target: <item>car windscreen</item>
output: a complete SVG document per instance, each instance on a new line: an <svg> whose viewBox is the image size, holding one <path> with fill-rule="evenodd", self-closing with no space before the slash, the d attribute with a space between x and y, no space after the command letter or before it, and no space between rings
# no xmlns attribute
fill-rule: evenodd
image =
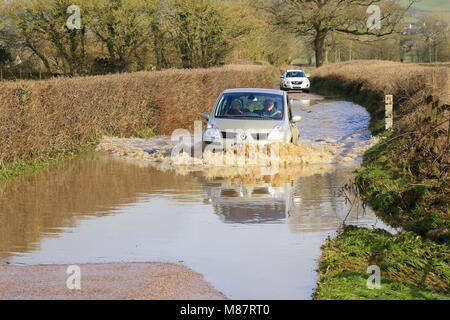
<svg viewBox="0 0 450 320"><path fill-rule="evenodd" d="M256 120L260 119L263 120L282 120L284 116L284 97L281 95L262 93L227 93L222 96L216 109L215 116L217 118L249 119Z"/></svg>
<svg viewBox="0 0 450 320"><path fill-rule="evenodd" d="M286 77L291 78L307 77L306 76L304 72L296 71L294 72L287 72Z"/></svg>

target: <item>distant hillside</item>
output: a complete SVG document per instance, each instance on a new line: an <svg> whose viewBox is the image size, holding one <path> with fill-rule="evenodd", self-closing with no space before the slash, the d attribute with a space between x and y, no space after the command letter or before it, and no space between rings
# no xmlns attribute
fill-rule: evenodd
<svg viewBox="0 0 450 320"><path fill-rule="evenodd" d="M418 0L414 7L417 9L425 11L450 11L450 0ZM406 5L410 2L407 0L396 0L399 2L403 5Z"/></svg>

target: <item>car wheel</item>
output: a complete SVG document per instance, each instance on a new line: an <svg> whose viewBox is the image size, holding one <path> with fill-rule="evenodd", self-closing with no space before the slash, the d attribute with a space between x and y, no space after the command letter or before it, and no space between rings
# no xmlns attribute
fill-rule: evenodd
<svg viewBox="0 0 450 320"><path fill-rule="evenodd" d="M310 90L308 89L304 89L303 92L308 93L310 93Z"/></svg>
<svg viewBox="0 0 450 320"><path fill-rule="evenodd" d="M209 143L211 142L208 142L202 141L202 152L205 152L206 147L211 144Z"/></svg>

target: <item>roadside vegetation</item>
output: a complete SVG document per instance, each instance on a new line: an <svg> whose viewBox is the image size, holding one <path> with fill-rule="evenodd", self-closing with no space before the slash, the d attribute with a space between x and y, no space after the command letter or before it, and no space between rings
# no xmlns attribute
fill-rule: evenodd
<svg viewBox="0 0 450 320"><path fill-rule="evenodd" d="M403 126L410 124L422 124L422 119L416 117L426 110L425 100L429 96L439 97L441 101L450 101L450 68L445 64L407 64L389 61L373 60L358 60L326 65L313 71L312 86L322 93L340 96L351 100L366 107L371 116L370 130L376 135L384 132L385 126L384 118L385 114L385 95L394 95L395 123L397 130L404 130Z"/></svg>
<svg viewBox="0 0 450 320"><path fill-rule="evenodd" d="M218 94L225 89L232 87L272 87L273 68L268 66L250 66L241 65L207 69L175 70L119 74L106 76L63 78L39 81L0 82L0 124L0 179L5 179L43 167L52 162L78 152L95 143L96 139L104 135L149 137L158 134L171 134L173 130L180 128L193 129L193 122L201 119L201 113L210 110Z"/></svg>
<svg viewBox="0 0 450 320"><path fill-rule="evenodd" d="M450 248L444 245L440 245L410 232L394 236L383 230L371 230L347 225L336 239L328 239L322 248L322 255L319 265L319 275L318 288L314 295L316 300L358 300L362 299L375 300L450 300L450 273L449 269L450 257ZM368 267L375 265L381 268L381 289L368 289L367 280L370 276L367 272Z"/></svg>
<svg viewBox="0 0 450 320"><path fill-rule="evenodd" d="M39 172L56 164L73 158L82 152L93 150L93 146L97 145L97 141L95 139L79 145L77 149L71 151L65 150L55 153L47 155L49 156L33 159L34 158L21 159L14 161L4 161L0 163L0 188L4 187L5 185L23 177L29 175Z"/></svg>
<svg viewBox="0 0 450 320"><path fill-rule="evenodd" d="M297 63L322 66L313 72L312 87L323 93L342 96L365 106L372 116L370 129L383 140L365 154L363 169L359 170L355 181L363 198L386 222L409 233L391 236L381 231L347 228L335 239L325 244L320 266L321 279L316 297L321 299L342 298L447 298L449 272L447 247L450 243L449 172L449 110L430 111L425 102L429 96L450 103L450 14L422 9L439 9L442 1L326 0L321 1L261 0L0 0L0 183L34 172L89 149L102 135L150 137L159 134L169 134L176 128L192 129L193 120L200 120L200 112L209 111L217 96L223 89L239 87L273 87L275 67ZM388 281L382 291L366 291L365 284L367 265L378 250L382 250L383 275ZM387 93L394 95L395 125L393 132L384 132L384 97ZM381 6L383 24L379 30L367 27L367 7L374 4ZM72 5L80 9L80 24L73 28L67 24L75 10ZM414 62L418 64L406 64L381 60Z"/></svg>
<svg viewBox="0 0 450 320"><path fill-rule="evenodd" d="M244 62L272 64L277 65L288 62L300 53L303 47L296 37L272 26L267 12L257 8L251 0L238 1L212 0L27 0L0 1L0 79L34 78L38 79L57 76L74 76L157 70L176 68L206 68ZM79 19L72 15L79 12ZM70 6L72 11L67 11Z"/></svg>
<svg viewBox="0 0 450 320"><path fill-rule="evenodd" d="M323 1L257 0L68 0L0 0L0 80L29 78L42 79L58 76L74 76L157 70L173 68L203 68L220 66L226 64L247 63L271 64L277 66L294 62L318 66L329 63L362 59L375 59L411 62L444 62L450 60L450 12L439 10L445 4L434 1L401 0L396 1L374 0L329 0ZM367 28L367 8L371 5L380 6L383 22L380 29Z"/></svg>
<svg viewBox="0 0 450 320"><path fill-rule="evenodd" d="M430 109L426 102L428 97L439 98L443 104L449 101L450 85L450 69L440 65L430 66L377 61L356 61L326 66L317 70L313 82L313 87L328 94L338 94L366 106L373 118L371 130L381 138L381 142L367 151L364 157L363 168L357 171L355 182L361 196L385 222L406 232L394 236L382 231L345 227L338 237L326 243L320 261L320 278L316 299L350 298L363 299L448 299L450 275L450 234L449 171L450 155L449 132L450 114L448 108ZM371 290L366 287L366 268L371 265L382 266L382 290ZM384 131L384 98L386 94L394 94L394 131Z"/></svg>

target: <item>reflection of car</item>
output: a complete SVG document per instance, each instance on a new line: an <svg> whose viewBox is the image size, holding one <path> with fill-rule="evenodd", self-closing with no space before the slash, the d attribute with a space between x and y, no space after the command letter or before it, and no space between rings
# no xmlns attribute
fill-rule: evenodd
<svg viewBox="0 0 450 320"><path fill-rule="evenodd" d="M310 92L310 80L307 78L310 77L301 70L287 70L281 77L280 84L280 88L283 90L302 90L306 92Z"/></svg>
<svg viewBox="0 0 450 320"><path fill-rule="evenodd" d="M205 185L205 191L209 202L213 205L215 213L226 223L263 223L276 222L284 220L288 217L290 209L292 205L292 187L290 183L286 183L278 187L274 187L269 184L248 185L240 184L231 184L224 181L217 181L213 184Z"/></svg>
<svg viewBox="0 0 450 320"><path fill-rule="evenodd" d="M285 92L279 90L259 89L230 89L223 92L219 97L211 113L204 113L203 117L208 119L207 127L203 134L203 140L204 144L225 145L241 144L255 142L264 144L277 141L288 143L292 142L297 143L299 136L299 131L295 124L302 119L298 116L294 117Z"/></svg>

